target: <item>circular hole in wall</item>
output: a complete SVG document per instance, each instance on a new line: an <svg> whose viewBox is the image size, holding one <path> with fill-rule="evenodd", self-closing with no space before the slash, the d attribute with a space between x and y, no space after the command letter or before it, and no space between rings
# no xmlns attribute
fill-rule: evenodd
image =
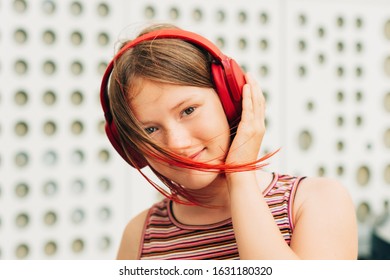
<svg viewBox="0 0 390 280"><path fill-rule="evenodd" d="M216 45L219 46L217 47L221 49L225 47L226 43L224 39L225 38L219 37L216 39Z"/></svg>
<svg viewBox="0 0 390 280"><path fill-rule="evenodd" d="M359 222L363 223L367 221L370 217L371 213L371 209L368 203L367 202L363 202L359 204L357 208L357 218Z"/></svg>
<svg viewBox="0 0 390 280"><path fill-rule="evenodd" d="M339 77L343 77L345 73L344 67L342 66L338 66L336 69L336 75Z"/></svg>
<svg viewBox="0 0 390 280"><path fill-rule="evenodd" d="M312 101L308 101L306 105L307 112L308 111L310 112L314 110L314 106L315 107L313 102Z"/></svg>
<svg viewBox="0 0 390 280"><path fill-rule="evenodd" d="M98 242L98 246L100 249L100 250L104 251L110 248L111 246L111 240L108 236L104 236L100 238Z"/></svg>
<svg viewBox="0 0 390 280"><path fill-rule="evenodd" d="M298 43L298 50L302 52L306 50L306 42L303 40L299 40Z"/></svg>
<svg viewBox="0 0 390 280"><path fill-rule="evenodd" d="M357 170L356 176L356 180L358 184L358 185L363 186L369 185L368 184L370 180L371 174L369 167L364 165L365 166L360 166Z"/></svg>
<svg viewBox="0 0 390 280"><path fill-rule="evenodd" d="M28 36L27 32L23 29L17 29L14 33L14 38L15 42L19 44L23 44L27 42L28 38Z"/></svg>
<svg viewBox="0 0 390 280"><path fill-rule="evenodd" d="M307 70L305 66L304 65L300 65L299 67L298 65L298 76L302 77L306 76Z"/></svg>
<svg viewBox="0 0 390 280"><path fill-rule="evenodd" d="M268 49L269 48L269 44L267 39L261 39L259 42L259 48L264 51Z"/></svg>
<svg viewBox="0 0 390 280"><path fill-rule="evenodd" d="M222 10L218 10L216 13L216 20L219 22L223 22L225 20L226 16L225 12Z"/></svg>
<svg viewBox="0 0 390 280"><path fill-rule="evenodd" d="M385 167L384 172L384 180L386 184L390 186L390 164L389 164Z"/></svg>
<svg viewBox="0 0 390 280"><path fill-rule="evenodd" d="M356 100L357 102L361 102L363 99L363 93L361 91L357 91L355 95Z"/></svg>
<svg viewBox="0 0 390 280"><path fill-rule="evenodd" d="M52 121L46 121L43 126L43 131L45 135L50 136L54 135L56 132L57 128L56 124Z"/></svg>
<svg viewBox="0 0 390 280"><path fill-rule="evenodd" d="M301 150L307 150L311 147L313 140L312 134L308 130L304 130L299 134L298 143L298 144Z"/></svg>
<svg viewBox="0 0 390 280"><path fill-rule="evenodd" d="M338 91L336 96L338 97L336 97L337 101L341 103L343 100L344 102L344 96L345 96L343 91Z"/></svg>
<svg viewBox="0 0 390 280"><path fill-rule="evenodd" d="M110 160L110 154L108 150L104 149L102 150L100 150L98 154L98 158L101 162L106 163Z"/></svg>
<svg viewBox="0 0 390 280"><path fill-rule="evenodd" d="M83 41L83 37L82 33L78 31L73 31L70 37L70 39L71 43L75 46L81 45Z"/></svg>
<svg viewBox="0 0 390 280"><path fill-rule="evenodd" d="M29 254L29 252L30 250L28 245L26 244L21 244L17 246L15 250L15 255L18 259L22 259L26 258Z"/></svg>
<svg viewBox="0 0 390 280"><path fill-rule="evenodd" d="M97 70L99 75L103 75L107 67L107 63L105 62L100 62L98 65Z"/></svg>
<svg viewBox="0 0 390 280"><path fill-rule="evenodd" d="M52 151L48 151L44 153L43 158L43 164L47 166L52 166L56 164L58 160L58 156L57 156L56 152Z"/></svg>
<svg viewBox="0 0 390 280"><path fill-rule="evenodd" d="M25 91L19 90L21 91L17 91L14 96L14 100L16 105L22 106L26 104L27 104L28 100L28 95Z"/></svg>
<svg viewBox="0 0 390 280"><path fill-rule="evenodd" d="M15 62L14 67L15 73L19 75L23 75L27 73L28 69L28 65L26 61L22 60L19 60Z"/></svg>
<svg viewBox="0 0 390 280"><path fill-rule="evenodd" d="M82 63L78 61L74 61L71 65L71 68L70 69L72 74L76 76L81 75L83 72L83 65Z"/></svg>
<svg viewBox="0 0 390 280"><path fill-rule="evenodd" d="M51 256L56 254L57 250L57 243L53 241L48 241L44 246L44 251L47 256Z"/></svg>
<svg viewBox="0 0 390 280"><path fill-rule="evenodd" d="M97 125L97 132L98 130L99 134L104 135L105 133L105 127L106 123L105 120L100 120Z"/></svg>
<svg viewBox="0 0 390 280"><path fill-rule="evenodd" d="M53 1L47 0L42 3L42 10L45 14L49 15L54 14L54 13L56 9L56 5Z"/></svg>
<svg viewBox="0 0 390 280"><path fill-rule="evenodd" d="M355 74L357 78L358 76L358 78L363 76L363 68L359 66L358 65L355 69Z"/></svg>
<svg viewBox="0 0 390 280"><path fill-rule="evenodd" d="M56 36L54 32L55 31L50 30L46 30L46 32L45 30L42 36L42 39L45 44L50 45L54 44L56 40Z"/></svg>
<svg viewBox="0 0 390 280"><path fill-rule="evenodd" d="M15 193L17 197L22 198L26 197L29 193L30 189L28 185L25 183L18 183L15 187Z"/></svg>
<svg viewBox="0 0 390 280"><path fill-rule="evenodd" d="M72 152L71 159L74 164L79 164L83 163L85 159L84 152L80 150L76 150Z"/></svg>
<svg viewBox="0 0 390 280"><path fill-rule="evenodd" d="M243 23L247 22L248 16L247 18L247 13L244 11L240 11L238 14L238 19L239 23Z"/></svg>
<svg viewBox="0 0 390 280"><path fill-rule="evenodd" d="M53 75L56 71L56 66L55 62L51 61L45 61L43 65L43 73L45 73L47 75Z"/></svg>
<svg viewBox="0 0 390 280"><path fill-rule="evenodd" d="M203 13L201 9L195 9L192 14L193 19L196 21L201 21L203 17Z"/></svg>
<svg viewBox="0 0 390 280"><path fill-rule="evenodd" d="M357 17L355 20L355 24L356 28L361 29L363 26L364 22L362 18L361 17Z"/></svg>
<svg viewBox="0 0 390 280"><path fill-rule="evenodd" d="M97 41L100 46L106 46L109 44L110 38L109 40L109 35L107 33L103 32L102 32L98 34Z"/></svg>
<svg viewBox="0 0 390 280"><path fill-rule="evenodd" d="M155 17L156 13L154 8L151 6L147 6L144 11L144 14L147 19L151 19Z"/></svg>
<svg viewBox="0 0 390 280"><path fill-rule="evenodd" d="M18 152L15 156L14 160L17 167L24 167L28 165L29 161L29 157L27 153L23 152Z"/></svg>
<svg viewBox="0 0 390 280"><path fill-rule="evenodd" d="M319 64L324 64L326 62L326 58L324 54L323 53L320 53L319 55L318 53L317 60Z"/></svg>
<svg viewBox="0 0 390 280"><path fill-rule="evenodd" d="M13 5L14 10L19 13L23 13L26 12L27 8L27 4L25 0L14 0Z"/></svg>
<svg viewBox="0 0 390 280"><path fill-rule="evenodd" d="M298 21L299 25L303 26L307 24L307 18L305 14L302 14L298 15Z"/></svg>
<svg viewBox="0 0 390 280"><path fill-rule="evenodd" d="M99 209L98 216L101 221L106 221L110 219L111 215L111 210L107 207L103 207Z"/></svg>
<svg viewBox="0 0 390 280"><path fill-rule="evenodd" d="M336 172L338 176L343 176L344 174L344 167L340 165L340 167L339 165L336 169Z"/></svg>
<svg viewBox="0 0 390 280"><path fill-rule="evenodd" d="M179 10L175 7L174 7L170 9L169 12L169 17L174 20L178 19L179 17Z"/></svg>
<svg viewBox="0 0 390 280"><path fill-rule="evenodd" d="M84 130L84 126L82 122L77 120L75 121L73 121L71 125L71 130L72 134L77 135L78 135L82 134Z"/></svg>
<svg viewBox="0 0 390 280"><path fill-rule="evenodd" d="M259 19L260 23L264 25L269 23L270 19L269 15L267 14L269 13L263 12L261 14L260 12Z"/></svg>
<svg viewBox="0 0 390 280"><path fill-rule="evenodd" d="M321 166L319 167L318 167L317 171L317 175L321 177L324 176L325 176L326 172L326 171L325 167Z"/></svg>
<svg viewBox="0 0 390 280"><path fill-rule="evenodd" d="M15 134L20 137L26 136L26 135L28 132L29 128L26 122L22 121L20 121L16 123L14 130L15 130Z"/></svg>
<svg viewBox="0 0 390 280"><path fill-rule="evenodd" d="M317 30L317 34L319 38L321 38L325 37L326 32L324 28L325 27L319 27Z"/></svg>
<svg viewBox="0 0 390 280"><path fill-rule="evenodd" d="M263 77L264 77L268 76L269 72L269 70L267 66L268 65L261 65L259 69L259 75Z"/></svg>
<svg viewBox="0 0 390 280"><path fill-rule="evenodd" d="M56 194L58 191L58 184L53 181L47 181L43 186L43 191L44 195L48 196L52 196Z"/></svg>
<svg viewBox="0 0 390 280"><path fill-rule="evenodd" d="M383 138L385 147L388 148L390 148L390 128L389 128L384 132L384 136Z"/></svg>
<svg viewBox="0 0 390 280"><path fill-rule="evenodd" d="M98 184L98 188L101 192L106 193L104 192L109 192L111 189L111 184L110 180L106 178L103 178L99 180Z"/></svg>
<svg viewBox="0 0 390 280"><path fill-rule="evenodd" d="M342 116L338 116L336 120L337 125L338 127L342 127L344 124L344 117Z"/></svg>
<svg viewBox="0 0 390 280"><path fill-rule="evenodd" d="M81 15L83 11L83 7L81 3L77 1L76 1L72 3L71 3L70 7L70 11L72 15L76 16Z"/></svg>
<svg viewBox="0 0 390 280"><path fill-rule="evenodd" d="M98 15L101 17L106 17L110 14L110 10L109 6L105 3L100 3L97 8Z"/></svg>
<svg viewBox="0 0 390 280"><path fill-rule="evenodd" d="M74 91L71 95L71 102L72 104L77 106L78 105L82 104L83 102L84 97L83 96L82 92L78 91Z"/></svg>
<svg viewBox="0 0 390 280"><path fill-rule="evenodd" d="M56 224L57 220L57 214L53 211L48 211L48 212L44 214L43 220L45 225L50 226L52 226Z"/></svg>
<svg viewBox="0 0 390 280"><path fill-rule="evenodd" d="M71 187L72 191L76 194L82 194L80 193L84 192L85 188L85 184L84 183L81 179L76 179L78 180L73 181Z"/></svg>
<svg viewBox="0 0 390 280"><path fill-rule="evenodd" d="M73 252L76 253L81 253L84 249L84 245L85 247L84 241L81 239L76 239L72 242L71 247Z"/></svg>
<svg viewBox="0 0 390 280"><path fill-rule="evenodd" d="M336 48L338 52L343 52L345 47L344 48L344 43L340 41L338 43L337 41Z"/></svg>
<svg viewBox="0 0 390 280"><path fill-rule="evenodd" d="M344 142L342 141L338 141L336 147L337 145L337 150L340 152L344 150Z"/></svg>
<svg viewBox="0 0 390 280"><path fill-rule="evenodd" d="M385 94L384 98L384 102L383 102L385 110L385 111L390 113L390 92L387 92L389 93Z"/></svg>
<svg viewBox="0 0 390 280"><path fill-rule="evenodd" d="M363 44L361 42L357 42L355 45L356 52L361 53L363 50Z"/></svg>
<svg viewBox="0 0 390 280"><path fill-rule="evenodd" d="M389 56L385 59L384 68L385 73L389 78L390 76L390 56Z"/></svg>
<svg viewBox="0 0 390 280"><path fill-rule="evenodd" d="M43 97L42 99L44 104L48 106L51 106L55 104L56 103L56 99L57 99L56 95L53 91L49 90L45 92L44 91Z"/></svg>
<svg viewBox="0 0 390 280"><path fill-rule="evenodd" d="M246 49L248 45L248 43L246 39L244 38L240 38L238 42L238 48L242 50Z"/></svg>
<svg viewBox="0 0 390 280"><path fill-rule="evenodd" d="M355 122L356 126L360 127L361 126L363 125L363 117L358 115L358 116L355 117Z"/></svg>
<svg viewBox="0 0 390 280"><path fill-rule="evenodd" d="M390 19L388 20L387 20L384 26L384 30L385 38L388 40L390 40Z"/></svg>
<svg viewBox="0 0 390 280"><path fill-rule="evenodd" d="M72 212L71 217L71 219L74 224L79 224L83 222L85 217L85 214L83 210L81 209L76 209Z"/></svg>
<svg viewBox="0 0 390 280"><path fill-rule="evenodd" d="M17 215L15 219L15 225L19 228L25 228L29 223L29 218L28 214L24 213L21 213Z"/></svg>
<svg viewBox="0 0 390 280"><path fill-rule="evenodd" d="M343 27L345 25L345 21L343 17L340 16L336 18L336 26L339 27Z"/></svg>

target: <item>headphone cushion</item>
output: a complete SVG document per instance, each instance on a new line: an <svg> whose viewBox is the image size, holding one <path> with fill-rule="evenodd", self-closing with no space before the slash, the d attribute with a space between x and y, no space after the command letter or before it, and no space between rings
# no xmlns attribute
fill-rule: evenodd
<svg viewBox="0 0 390 280"><path fill-rule="evenodd" d="M224 61L224 65L212 63L211 68L212 77L215 88L220 99L226 115L228 120L231 125L235 124L240 119L242 110L242 89L245 83L244 75L242 70L237 63L233 60L229 58L229 62Z"/></svg>

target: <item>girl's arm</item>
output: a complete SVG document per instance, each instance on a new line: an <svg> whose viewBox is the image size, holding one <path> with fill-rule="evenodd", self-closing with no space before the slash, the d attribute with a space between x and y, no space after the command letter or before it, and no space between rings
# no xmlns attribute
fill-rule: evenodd
<svg viewBox="0 0 390 280"><path fill-rule="evenodd" d="M357 254L357 232L355 220L354 208L349 196L343 187L336 182L325 179L306 179L302 181L298 189L294 203L294 221L295 227L290 246L284 240L265 201L256 179L255 170L245 172L231 173L226 175L231 203L231 212L239 253L241 259L339 259L350 258L355 259ZM244 163L256 160L265 131L264 119L265 103L261 89L251 76L246 75L247 84L243 90L243 110L240 124L226 159L226 163Z"/></svg>

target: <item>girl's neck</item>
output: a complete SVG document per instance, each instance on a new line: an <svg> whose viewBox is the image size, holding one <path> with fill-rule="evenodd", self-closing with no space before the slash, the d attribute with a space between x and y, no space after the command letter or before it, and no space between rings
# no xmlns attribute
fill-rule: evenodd
<svg viewBox="0 0 390 280"><path fill-rule="evenodd" d="M172 204L172 211L176 219L183 224L192 225L204 225L216 223L227 219L231 217L230 208L230 198L227 186L226 178L223 176L218 176L218 178L210 185L199 191L199 195L201 203L213 207L193 206L184 205L174 202ZM273 174L262 171L257 171L257 179L259 187L263 191L270 185L273 179Z"/></svg>

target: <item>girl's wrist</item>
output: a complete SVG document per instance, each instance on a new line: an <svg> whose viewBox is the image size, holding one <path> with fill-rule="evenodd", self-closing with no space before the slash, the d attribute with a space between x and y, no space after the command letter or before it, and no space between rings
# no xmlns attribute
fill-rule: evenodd
<svg viewBox="0 0 390 280"><path fill-rule="evenodd" d="M244 171L242 172L235 172L226 174L227 185L229 190L230 191L237 188L245 188L249 186L257 186L257 182L256 175L255 171Z"/></svg>

